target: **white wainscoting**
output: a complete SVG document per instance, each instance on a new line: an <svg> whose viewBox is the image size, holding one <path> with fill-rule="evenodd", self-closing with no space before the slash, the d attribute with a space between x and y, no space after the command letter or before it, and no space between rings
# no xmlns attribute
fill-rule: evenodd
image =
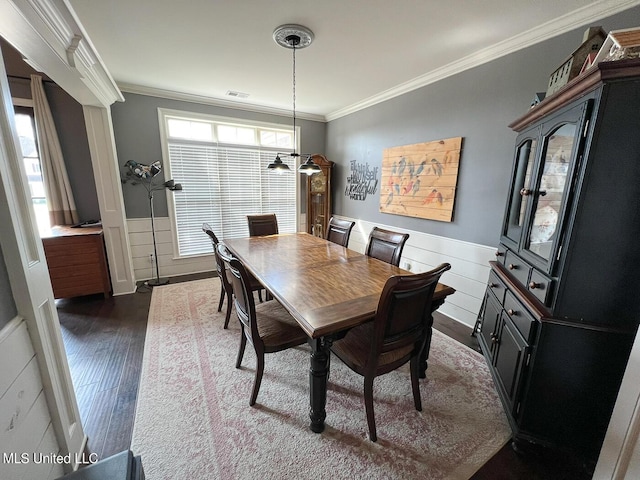
<svg viewBox="0 0 640 480"><path fill-rule="evenodd" d="M53 479L63 475L63 465L38 462L40 456L49 457L60 452L55 435L48 408L36 357L25 323L22 318L16 317L5 326L0 332L0 447L3 457L0 461L0 472L3 480L24 479Z"/></svg>
<svg viewBox="0 0 640 480"><path fill-rule="evenodd" d="M172 234L169 217L155 217L154 221L160 277L167 277L204 272L215 270L215 260L213 256L213 246L211 255L196 256L182 259L174 258ZM155 265L152 261L152 255L154 251L150 218L145 219L128 219L127 223L134 270L134 276L137 281L147 280L155 277Z"/></svg>
<svg viewBox="0 0 640 480"><path fill-rule="evenodd" d="M339 217L357 222L350 236L349 248L364 253L371 229L375 226L391 230L411 234L402 253L400 266L417 273L429 270L444 262L451 263L452 269L443 275L442 282L456 289L455 294L448 297L444 305L438 311L464 324L473 327L482 302L490 270L488 261L495 259L496 248L410 230L344 217Z"/></svg>
<svg viewBox="0 0 640 480"><path fill-rule="evenodd" d="M439 311L454 319L471 327L474 325L481 304L489 274L489 261L495 259L496 248L399 228L343 217L339 218L357 221L350 238L349 248L364 253L369 233L374 226L409 233L409 238L403 252L400 266L414 272L426 271L444 262L452 264L452 269L444 274L442 281L456 289L456 293L448 298ZM172 236L168 216L154 219L160 276L167 277L215 270L215 261L212 254L185 259L174 259L173 254ZM146 280L154 276L150 255L153 251L150 219L128 219L128 228L136 281Z"/></svg>

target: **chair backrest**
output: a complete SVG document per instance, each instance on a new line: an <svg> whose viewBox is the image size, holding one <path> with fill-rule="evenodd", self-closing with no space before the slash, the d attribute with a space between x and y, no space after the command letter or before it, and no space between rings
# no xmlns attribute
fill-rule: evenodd
<svg viewBox="0 0 640 480"><path fill-rule="evenodd" d="M219 257L217 248L219 243L219 241L209 224L203 222L202 230L209 236L213 246L216 263L216 268L218 276L221 280L223 284L223 286L228 293L233 291L226 288L230 286L225 270L224 264Z"/></svg>
<svg viewBox="0 0 640 480"><path fill-rule="evenodd" d="M390 371L406 362L413 354L419 354L425 340L432 310L433 293L442 274L451 268L450 264L444 263L430 271L412 275L399 275L390 277L385 284L378 305L374 322L374 336L367 365L367 369L377 370L379 356L394 351L394 362L385 362L385 371Z"/></svg>
<svg viewBox="0 0 640 480"><path fill-rule="evenodd" d="M249 334L252 342L256 341L261 342L258 331L256 321L255 301L250 286L250 277L243 264L236 258L232 254L223 243L218 244L218 255L223 262L226 270L229 274L230 280L232 284L234 295L234 301L238 317L244 326L245 332Z"/></svg>
<svg viewBox="0 0 640 480"><path fill-rule="evenodd" d="M218 246L219 241L209 224L203 222L202 227L202 231L206 233L210 238L214 246L214 251L217 244Z"/></svg>
<svg viewBox="0 0 640 480"><path fill-rule="evenodd" d="M248 215L247 218L249 232L249 236L263 236L275 234L278 234L278 229L277 218L275 214L265 214L263 215Z"/></svg>
<svg viewBox="0 0 640 480"><path fill-rule="evenodd" d="M379 228L375 226L371 231L366 249L366 255L378 259L396 266L399 266L401 256L404 245L409 237L409 234L405 234Z"/></svg>
<svg viewBox="0 0 640 480"><path fill-rule="evenodd" d="M346 247L348 244L351 231L355 224L353 221L342 220L331 216L328 226L325 239L329 241Z"/></svg>

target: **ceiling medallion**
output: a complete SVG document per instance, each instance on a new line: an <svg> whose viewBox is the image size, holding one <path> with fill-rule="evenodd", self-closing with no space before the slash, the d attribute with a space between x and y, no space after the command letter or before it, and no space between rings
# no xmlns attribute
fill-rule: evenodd
<svg viewBox="0 0 640 480"><path fill-rule="evenodd" d="M314 35L312 31L306 27L295 24L285 24L276 28L273 33L273 40L279 45L286 48L294 48L299 49L307 47L311 44L314 38Z"/></svg>

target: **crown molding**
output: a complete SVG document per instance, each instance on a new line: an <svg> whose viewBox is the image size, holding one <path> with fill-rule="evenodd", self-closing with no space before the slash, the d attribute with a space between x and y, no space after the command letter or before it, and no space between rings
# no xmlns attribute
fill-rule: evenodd
<svg viewBox="0 0 640 480"><path fill-rule="evenodd" d="M0 31L5 39L22 54L26 62L36 70L44 73L83 105L108 106L117 101L123 101L123 97L72 9L65 0L0 0Z"/></svg>
<svg viewBox="0 0 640 480"><path fill-rule="evenodd" d="M119 82L118 86L123 92L156 97L173 100L188 102L233 109L280 116L291 117L293 111L273 107L265 106L233 100L228 100L214 97L185 93L175 91ZM322 122L326 121L324 116L296 111L296 118Z"/></svg>
<svg viewBox="0 0 640 480"><path fill-rule="evenodd" d="M504 56L541 42L585 25L593 21L598 20L631 8L640 4L640 0L602 0L588 5L503 41L418 77L344 108L337 110L326 115L326 121L331 121L356 112L404 94Z"/></svg>

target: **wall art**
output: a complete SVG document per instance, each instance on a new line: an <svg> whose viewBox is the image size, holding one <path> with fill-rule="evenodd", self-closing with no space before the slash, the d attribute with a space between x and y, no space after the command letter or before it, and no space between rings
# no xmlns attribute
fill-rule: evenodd
<svg viewBox="0 0 640 480"><path fill-rule="evenodd" d="M380 211L386 213L416 217L447 222L452 222L462 142L462 137L455 137L441 140L389 148L383 151L381 178Z"/></svg>
<svg viewBox="0 0 640 480"><path fill-rule="evenodd" d="M350 167L351 171L347 179L347 184L345 190L345 195L351 199L365 201L368 195L373 195L377 192L378 186L378 175L379 167L375 167L371 168L368 163L359 163L355 160L350 160Z"/></svg>

